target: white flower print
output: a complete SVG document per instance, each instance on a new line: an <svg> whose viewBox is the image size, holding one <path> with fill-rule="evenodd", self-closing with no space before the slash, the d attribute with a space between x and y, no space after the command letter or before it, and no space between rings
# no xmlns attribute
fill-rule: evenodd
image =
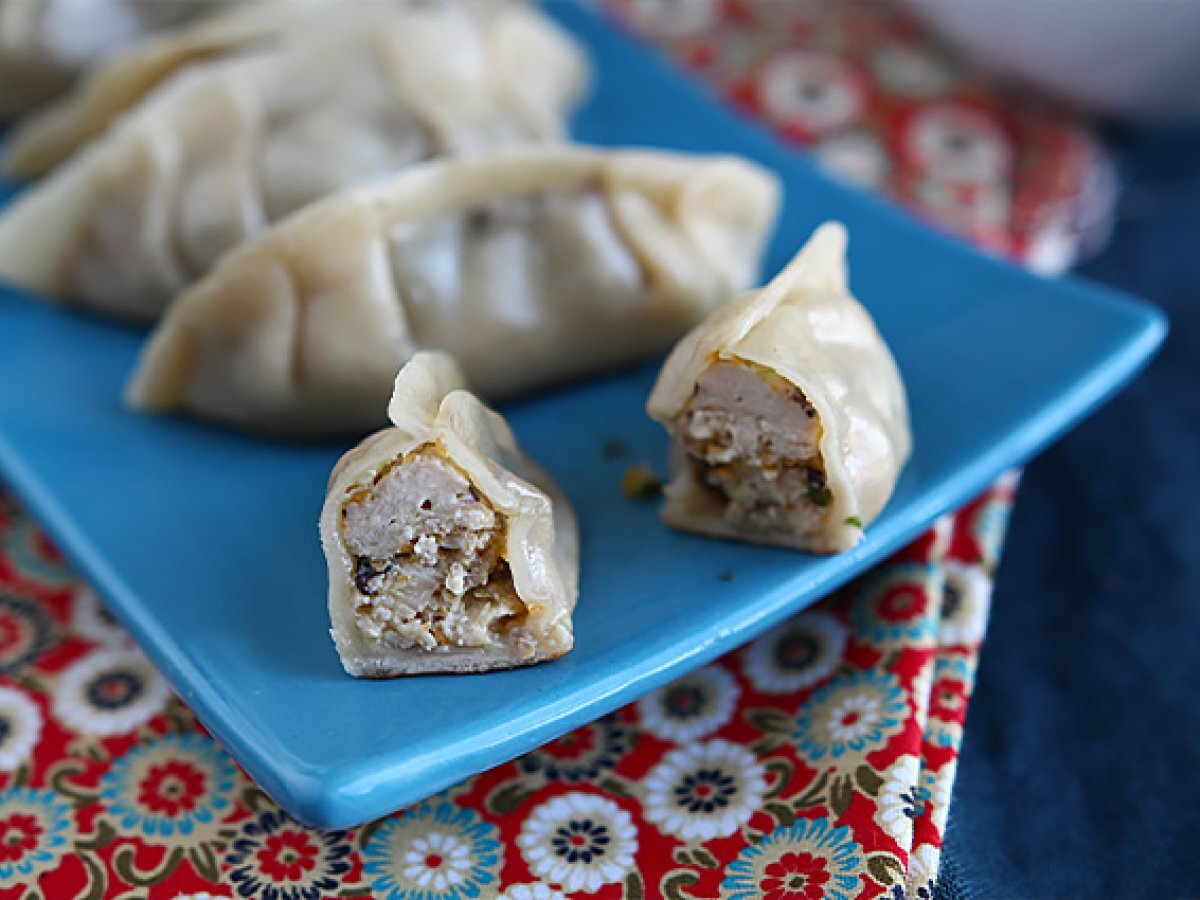
<svg viewBox="0 0 1200 900"><path fill-rule="evenodd" d="M499 896L496 900L566 900L565 895L543 883L533 883L512 885Z"/></svg>
<svg viewBox="0 0 1200 900"><path fill-rule="evenodd" d="M230 895L226 894L215 895L208 892L203 892L192 894L178 894L172 900L230 900Z"/></svg>
<svg viewBox="0 0 1200 900"><path fill-rule="evenodd" d="M740 692L737 682L732 674L716 663L690 673L662 688L653 691L638 702L638 709L644 729L662 740L684 743L707 736L728 723L733 715Z"/></svg>
<svg viewBox="0 0 1200 900"><path fill-rule="evenodd" d="M985 634L992 590L992 581L980 568L957 561L946 561L945 566L945 584L942 611L938 632L939 643L943 646L970 645L981 641Z"/></svg>
<svg viewBox="0 0 1200 900"><path fill-rule="evenodd" d="M472 869L470 845L453 834L444 832L432 831L414 839L405 851L403 859L404 875L420 887L442 892L450 885L459 883ZM440 865L431 868L426 862L431 855L441 860Z"/></svg>
<svg viewBox="0 0 1200 900"><path fill-rule="evenodd" d="M824 611L807 611L768 632L750 644L743 653L743 662L748 677L756 689L764 693L779 694L796 692L813 686L833 673L842 659L847 639L846 629L836 617Z"/></svg>
<svg viewBox="0 0 1200 900"><path fill-rule="evenodd" d="M458 900L495 895L503 854L497 827L481 818L478 812L435 797L405 811L403 815L390 817L373 834L362 851L364 877L371 884L371 896L379 900Z"/></svg>
<svg viewBox="0 0 1200 900"><path fill-rule="evenodd" d="M875 822L905 850L911 847L913 838L913 822L923 806L917 796L917 785L921 763L915 755L905 754L895 760L882 774L883 781L877 796L877 808L874 816Z"/></svg>
<svg viewBox="0 0 1200 900"><path fill-rule="evenodd" d="M761 803L766 784L765 771L754 755L739 745L719 739L705 743L673 750L648 774L644 783L646 791L644 816L663 832L684 840L707 840L731 835L750 818Z"/></svg>
<svg viewBox="0 0 1200 900"><path fill-rule="evenodd" d="M811 151L817 163L827 172L852 184L865 187L876 187L882 184L887 174L889 160L877 137L867 132L852 131L827 138L814 146Z"/></svg>
<svg viewBox="0 0 1200 900"><path fill-rule="evenodd" d="M0 771L11 772L31 756L42 731L42 715L36 703L18 688L5 685L0 687Z"/></svg>
<svg viewBox="0 0 1200 900"><path fill-rule="evenodd" d="M906 878L906 896L918 900L932 900L940 862L940 849L930 844L923 844L910 854L908 872Z"/></svg>
<svg viewBox="0 0 1200 900"><path fill-rule="evenodd" d="M811 133L823 135L851 124L859 114L863 101L859 79L853 69L844 61L836 56L816 51L797 51L780 54L765 64L759 76L762 101L769 116L781 124L797 126Z"/></svg>
<svg viewBox="0 0 1200 900"><path fill-rule="evenodd" d="M870 733L881 718L881 704L877 698L864 695L844 697L827 712L826 729L835 740L847 743L861 741Z"/></svg>
<svg viewBox="0 0 1200 900"><path fill-rule="evenodd" d="M93 590L88 585L80 585L73 598L71 625L75 631L90 641L110 647L120 647L132 645L128 634L105 608Z"/></svg>
<svg viewBox="0 0 1200 900"><path fill-rule="evenodd" d="M940 182L956 182L972 184L997 183L1006 176L1012 157L1011 143L995 119L983 111L958 103L945 102L932 104L917 112L906 129L905 142L909 154L927 176Z"/></svg>
<svg viewBox="0 0 1200 900"><path fill-rule="evenodd" d="M135 649L102 649L82 658L64 670L55 689L52 708L56 717L67 726L83 734L106 736L128 732L145 723L162 709L170 695L168 686L146 657Z"/></svg>
<svg viewBox="0 0 1200 900"><path fill-rule="evenodd" d="M538 806L523 824L517 842L523 857L533 874L549 883L561 885L566 892L584 891L592 892L607 884L620 882L633 868L638 845L636 831L629 814L607 798L589 793L573 792L556 797Z"/></svg>

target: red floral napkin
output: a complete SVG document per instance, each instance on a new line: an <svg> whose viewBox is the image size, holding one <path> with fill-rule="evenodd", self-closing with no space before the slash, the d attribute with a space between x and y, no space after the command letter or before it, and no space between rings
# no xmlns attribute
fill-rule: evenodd
<svg viewBox="0 0 1200 900"><path fill-rule="evenodd" d="M1008 477L856 583L735 652L613 714L407 810L358 829L322 833L300 826L275 806L210 738L21 509L0 494L0 898L221 896L289 900L360 896L406 900L596 898L833 898L930 896L950 799L955 763L1015 477ZM830 170L894 197L924 218L1046 271L1065 267L1104 208L1104 161L1076 125L1025 98L1012 102L938 50L899 12L885 5L611 0L611 12L730 98L808 148Z"/></svg>

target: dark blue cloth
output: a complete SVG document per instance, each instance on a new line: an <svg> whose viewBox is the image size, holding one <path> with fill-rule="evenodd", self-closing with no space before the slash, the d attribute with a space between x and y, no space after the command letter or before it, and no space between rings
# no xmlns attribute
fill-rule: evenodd
<svg viewBox="0 0 1200 900"><path fill-rule="evenodd" d="M1125 185L1112 244L1081 273L1146 297L1166 308L1173 329L1159 357L1134 385L1029 466L1019 494L997 580L990 625L968 719L946 841L941 894L961 898L1048 897L1162 898L1200 897L1200 136L1192 133L1137 133L1114 136Z"/></svg>

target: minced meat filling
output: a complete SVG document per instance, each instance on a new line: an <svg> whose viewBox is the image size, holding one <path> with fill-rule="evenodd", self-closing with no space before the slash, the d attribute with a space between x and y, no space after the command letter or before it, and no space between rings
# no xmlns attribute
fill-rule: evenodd
<svg viewBox="0 0 1200 900"><path fill-rule="evenodd" d="M769 370L743 362L716 362L699 378L694 394L675 423L675 437L686 454L697 481L718 493L725 501L724 516L735 524L770 531L780 530L800 534L817 534L824 526L831 500L819 447L822 430L818 415L802 392Z"/></svg>
<svg viewBox="0 0 1200 900"><path fill-rule="evenodd" d="M478 493L464 474L433 449L422 449L384 471L369 488L343 505L341 535L354 566L352 575L358 596L356 623L371 638L402 649L433 649L437 647L491 647L521 639L519 626L528 612L516 593L507 563L502 558L503 530L501 518Z"/></svg>

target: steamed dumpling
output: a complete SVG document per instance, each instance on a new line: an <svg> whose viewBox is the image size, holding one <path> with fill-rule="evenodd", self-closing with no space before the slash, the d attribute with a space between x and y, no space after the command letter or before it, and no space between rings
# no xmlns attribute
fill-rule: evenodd
<svg viewBox="0 0 1200 900"><path fill-rule="evenodd" d="M388 28L401 27L394 17L406 6L416 6L419 0L355 0L349 5L338 0L243 0L229 3L227 9L199 21L158 34L97 65L68 95L22 119L9 135L3 154L3 171L10 177L24 179L40 176L64 161L126 110L132 108L175 72L195 62L293 42L308 36L362 28L374 18ZM579 77L562 77L568 70L545 62L546 53L571 54L570 48L535 16L507 15L500 21L511 33L502 41L510 57L509 66L527 63L531 69L524 90L542 93L530 101L552 111L567 108L580 88ZM456 5L485 13L488 0L438 0L446 6ZM576 65L582 75L582 61L569 62L564 59L562 66ZM533 44L522 45L522 36Z"/></svg>
<svg viewBox="0 0 1200 900"><path fill-rule="evenodd" d="M751 284L776 210L778 188L773 176L749 162L644 151L615 152L565 146L514 149L478 158L436 161L411 168L389 182L348 191L315 204L236 250L172 306L145 348L128 395L135 405L148 410L184 410L250 429L295 435L361 432L376 427L396 369L419 349L446 349L460 361L471 388L492 399L505 397L645 359L661 352L728 295Z"/></svg>
<svg viewBox="0 0 1200 900"><path fill-rule="evenodd" d="M388 412L393 424L344 454L332 476L319 522L329 575L329 609L334 640L345 670L353 676L377 678L408 674L478 672L532 664L564 655L573 643L572 615L578 591L578 533L572 508L550 477L522 453L505 421L464 389L462 375L449 355L421 352L398 374Z"/></svg>
<svg viewBox="0 0 1200 900"><path fill-rule="evenodd" d="M794 259L768 286L730 300L684 338L669 356L648 401L648 413L672 434L672 475L662 513L665 522L684 531L824 553L851 549L889 498L912 446L905 391L896 363L866 310L849 294L845 259L846 235L842 225L830 222L819 229Z"/></svg>
<svg viewBox="0 0 1200 900"><path fill-rule="evenodd" d="M150 32L185 20L214 7L219 0L9 0L0 0L0 123L62 93L85 66Z"/></svg>
<svg viewBox="0 0 1200 900"><path fill-rule="evenodd" d="M11 178L28 179L44 174L74 153L89 139L101 133L119 115L136 104L171 75L190 63L294 38L297 31L331 26L335 16L346 17L346 12L319 0L231 0L228 7L200 20L157 33L111 57L98 61L68 93L22 118L8 135L3 154L3 172ZM394 6L400 0L376 0L380 6ZM161 7L174 7L173 3L161 3Z"/></svg>
<svg viewBox="0 0 1200 900"><path fill-rule="evenodd" d="M350 25L282 46L190 66L166 83L134 111L0 215L0 277L40 293L128 318L153 320L176 292L204 273L226 251L301 206L339 188L390 173L407 164L439 154L479 152L499 144L560 138L563 107L576 97L584 79L584 63L567 37L534 9L496 4L477 14L463 6L446 3L397 11L373 6L361 9ZM551 80L554 90L530 86L540 78Z"/></svg>

